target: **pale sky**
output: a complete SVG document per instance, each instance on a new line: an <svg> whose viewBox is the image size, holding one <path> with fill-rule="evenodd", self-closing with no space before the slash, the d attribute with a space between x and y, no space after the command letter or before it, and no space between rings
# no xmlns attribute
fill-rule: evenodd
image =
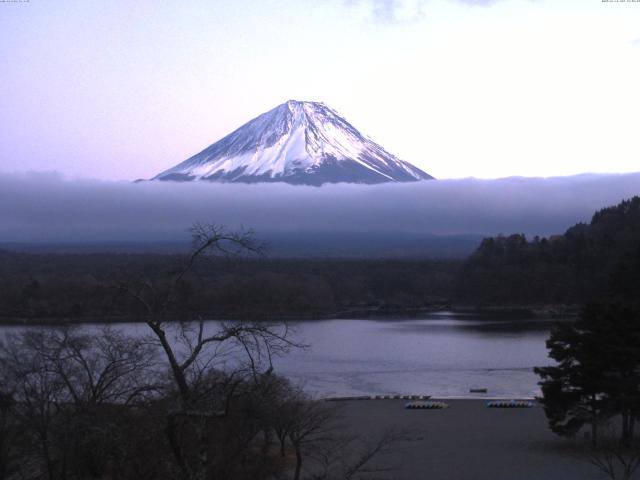
<svg viewBox="0 0 640 480"><path fill-rule="evenodd" d="M439 178L571 175L586 172L640 172L640 2L606 2L594 0L205 0L178 1L32 0L25 2L0 2L0 172L57 171L66 177L123 180L151 177L196 153L254 117L289 99L324 101L392 153Z"/></svg>

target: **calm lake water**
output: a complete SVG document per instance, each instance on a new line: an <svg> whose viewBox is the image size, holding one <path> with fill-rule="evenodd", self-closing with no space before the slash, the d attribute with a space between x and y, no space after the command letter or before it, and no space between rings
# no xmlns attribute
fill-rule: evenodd
<svg viewBox="0 0 640 480"><path fill-rule="evenodd" d="M404 320L333 320L296 323L298 338L311 345L309 351L295 352L275 363L278 371L304 386L306 390L322 396L376 395L383 394L427 394L440 397L460 397L479 396L468 391L472 388L488 388L487 396L504 397L528 397L539 395L538 378L533 372L533 367L551 364L545 345L553 322L542 320L492 320L488 318L441 313L418 319Z"/></svg>
<svg viewBox="0 0 640 480"><path fill-rule="evenodd" d="M293 323L296 339L309 345L308 349L291 353L274 361L276 371L302 386L311 394L322 397L365 395L411 394L427 394L439 397L483 397L469 392L470 388L487 388L487 397L531 397L539 394L538 378L533 372L533 367L551 364L545 346L553 321L545 320L492 318L442 312L411 319L359 320L318 320ZM147 333L143 324L123 324L117 326L135 334ZM208 328L215 328L216 322L209 322ZM8 326L5 331L15 329Z"/></svg>

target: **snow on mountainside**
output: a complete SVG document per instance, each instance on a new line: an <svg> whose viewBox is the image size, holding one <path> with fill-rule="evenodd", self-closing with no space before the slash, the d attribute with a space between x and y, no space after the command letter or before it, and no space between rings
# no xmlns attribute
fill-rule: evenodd
<svg viewBox="0 0 640 480"><path fill-rule="evenodd" d="M358 183L405 182L434 178L407 162L402 161L362 134L325 104L291 100L259 116L201 152L174 167L159 174L152 180L167 180L184 181L201 180L250 183L279 181L296 184L318 185L341 182Z"/></svg>

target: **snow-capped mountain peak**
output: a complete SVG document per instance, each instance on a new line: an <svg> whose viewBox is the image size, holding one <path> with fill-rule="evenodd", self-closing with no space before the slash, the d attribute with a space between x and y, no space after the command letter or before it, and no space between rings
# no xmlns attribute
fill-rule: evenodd
<svg viewBox="0 0 640 480"><path fill-rule="evenodd" d="M174 167L159 174L152 180L176 180L181 181L202 180L249 183L282 181L288 183L318 185L325 183L347 182L354 183L373 183L422 180L433 178L410 164L396 158L370 139L359 132L335 111L323 103L291 100L257 117L201 152Z"/></svg>

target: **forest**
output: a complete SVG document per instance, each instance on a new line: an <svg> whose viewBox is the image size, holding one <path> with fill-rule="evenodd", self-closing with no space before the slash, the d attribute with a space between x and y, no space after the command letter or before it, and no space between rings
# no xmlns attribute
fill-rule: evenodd
<svg viewBox="0 0 640 480"><path fill-rule="evenodd" d="M534 237L530 242L521 234L484 239L479 247L464 264L457 278L457 298L470 302L489 304L503 303L546 304L563 303L578 304L601 298L621 298L633 300L637 297L639 283L640 249L640 197L634 197L615 206L602 209L594 214L589 224L579 223L570 228L562 235L545 238Z"/></svg>
<svg viewBox="0 0 640 480"><path fill-rule="evenodd" d="M640 196L594 213L590 224L578 223L559 236L527 239L522 233L485 238L474 253L465 259L395 258L362 259L316 258L272 258L264 251L206 256L180 281L171 314L175 319L192 318L195 312L206 318L245 318L254 319L343 317L412 314L424 310L451 308L529 307L555 305L579 305L590 299L611 295L635 298L640 272ZM95 321L134 321L144 313L136 302L122 294L121 286L133 282L146 281L159 284L166 282L185 258L180 255L105 253L31 253L3 250L0 254L0 321L7 323L49 323Z"/></svg>
<svg viewBox="0 0 640 480"><path fill-rule="evenodd" d="M172 313L176 319L189 317L196 311L208 318L263 318L288 317L311 318L333 316L350 316L372 312L391 313L442 306L448 304L460 262L451 260L379 260L277 259L245 258L206 258L180 282L179 298ZM4 321L41 321L46 322L96 320L106 321L133 320L141 313L139 305L123 295L117 285L142 279L163 283L183 258L171 255L116 254L66 255L3 252L0 256L0 314Z"/></svg>

